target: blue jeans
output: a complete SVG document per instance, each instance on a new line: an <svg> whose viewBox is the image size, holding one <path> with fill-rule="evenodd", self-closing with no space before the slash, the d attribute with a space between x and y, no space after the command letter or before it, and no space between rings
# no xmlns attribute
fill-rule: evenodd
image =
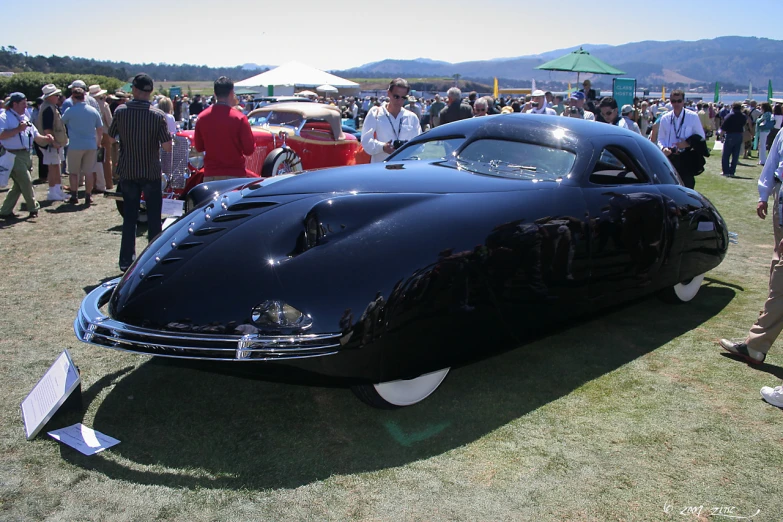
<svg viewBox="0 0 783 522"><path fill-rule="evenodd" d="M722 154L722 167L723 175L728 176L733 176L735 173L743 140L743 133L727 133L725 139Z"/></svg>
<svg viewBox="0 0 783 522"><path fill-rule="evenodd" d="M123 179L120 183L120 190L123 196L124 204L124 214L119 262L120 267L127 267L131 265L134 259L137 221L142 191L146 203L147 215L148 239L150 243L161 231L162 189L160 180L131 180Z"/></svg>

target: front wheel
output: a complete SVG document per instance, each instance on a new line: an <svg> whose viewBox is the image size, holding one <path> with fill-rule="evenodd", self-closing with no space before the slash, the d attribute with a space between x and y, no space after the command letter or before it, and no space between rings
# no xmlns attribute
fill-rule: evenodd
<svg viewBox="0 0 783 522"><path fill-rule="evenodd" d="M425 374L409 380L399 380L367 385L358 385L351 388L354 393L360 400L373 407L381 409L394 409L415 404L424 400L438 388L449 372L450 368L446 368L437 371Z"/></svg>
<svg viewBox="0 0 783 522"><path fill-rule="evenodd" d="M666 289L662 292L661 296L666 302L682 303L691 301L697 294L703 281L705 274L701 274L686 282L679 283L670 288Z"/></svg>
<svg viewBox="0 0 783 522"><path fill-rule="evenodd" d="M262 177L270 177L285 174L300 172L303 170L301 160L297 154L291 148L278 148L271 151L265 159L261 171Z"/></svg>

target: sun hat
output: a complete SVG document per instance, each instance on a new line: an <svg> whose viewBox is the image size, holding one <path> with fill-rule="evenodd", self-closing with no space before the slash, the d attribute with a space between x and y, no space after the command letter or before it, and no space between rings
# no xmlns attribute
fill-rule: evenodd
<svg viewBox="0 0 783 522"><path fill-rule="evenodd" d="M547 94L542 90L538 89L534 91L533 91L531 95L533 97L543 97Z"/></svg>
<svg viewBox="0 0 783 522"><path fill-rule="evenodd" d="M87 89L87 86L84 81L80 80L75 80L75 81L71 83L68 87L68 89L78 88Z"/></svg>
<svg viewBox="0 0 783 522"><path fill-rule="evenodd" d="M103 95L107 93L108 91L104 89L101 89L100 85L98 84L94 84L96 85L91 85L89 88L89 92L90 96L95 97Z"/></svg>
<svg viewBox="0 0 783 522"><path fill-rule="evenodd" d="M42 98L46 98L54 95L61 94L62 91L59 89L53 84L48 84L42 87Z"/></svg>
<svg viewBox="0 0 783 522"><path fill-rule="evenodd" d="M632 105L628 104L624 105L623 105L621 110L621 114L624 115L632 113L634 109Z"/></svg>

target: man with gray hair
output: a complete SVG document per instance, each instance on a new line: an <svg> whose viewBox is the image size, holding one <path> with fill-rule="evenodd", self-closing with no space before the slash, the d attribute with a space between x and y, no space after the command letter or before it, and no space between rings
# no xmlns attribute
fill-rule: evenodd
<svg viewBox="0 0 783 522"><path fill-rule="evenodd" d="M486 99L482 97L475 100L473 107L473 117L480 117L488 115L488 103Z"/></svg>
<svg viewBox="0 0 783 522"><path fill-rule="evenodd" d="M440 111L440 125L446 124L452 122L470 118L474 115L471 106L462 102L461 91L458 87L452 87L447 91L448 105Z"/></svg>

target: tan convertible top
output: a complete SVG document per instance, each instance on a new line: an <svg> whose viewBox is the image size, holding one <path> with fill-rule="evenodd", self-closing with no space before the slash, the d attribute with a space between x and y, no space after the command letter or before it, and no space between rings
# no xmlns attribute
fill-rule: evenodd
<svg viewBox="0 0 783 522"><path fill-rule="evenodd" d="M337 107L318 103L290 102L288 103L284 102L267 105L261 108L255 109L248 114L248 118L253 116L270 112L279 112L294 113L305 119L318 119L323 120L329 123L332 129L333 135L339 140L345 139L342 129L341 113Z"/></svg>

